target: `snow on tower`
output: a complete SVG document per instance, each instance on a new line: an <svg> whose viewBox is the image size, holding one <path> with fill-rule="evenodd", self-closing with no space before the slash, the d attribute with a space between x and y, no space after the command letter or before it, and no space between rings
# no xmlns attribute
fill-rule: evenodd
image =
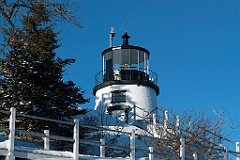
<svg viewBox="0 0 240 160"><path fill-rule="evenodd" d="M138 46L129 45L129 37L126 31L123 36L123 44L119 46L112 47L112 39L110 39L110 48L105 49L102 53L102 70L95 77L96 84L93 90L93 93L96 98L95 103L95 110L100 110L129 123L133 123L135 120L140 121L144 119L150 118L153 113L157 114L157 97L159 93L159 88L157 85L157 74L150 70L149 61L150 52L146 49ZM112 33L113 34L111 29L110 38Z"/></svg>

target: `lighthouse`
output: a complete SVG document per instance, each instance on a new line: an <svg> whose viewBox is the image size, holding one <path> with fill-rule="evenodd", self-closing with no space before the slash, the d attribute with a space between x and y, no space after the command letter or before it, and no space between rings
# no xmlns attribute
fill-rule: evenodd
<svg viewBox="0 0 240 160"><path fill-rule="evenodd" d="M122 37L123 41L122 45L116 46L112 46L112 39L115 34L113 30L111 30L110 35L110 48L105 49L102 53L102 70L96 74L95 79L95 86L93 89L93 93L95 97L95 110L101 111L128 123L132 123L136 121L140 121L151 118L152 114L157 114L157 97L159 94L159 88L157 84L158 78L157 74L150 69L150 60L149 62L150 53L148 50L142 47L129 44L129 36L126 31Z"/></svg>

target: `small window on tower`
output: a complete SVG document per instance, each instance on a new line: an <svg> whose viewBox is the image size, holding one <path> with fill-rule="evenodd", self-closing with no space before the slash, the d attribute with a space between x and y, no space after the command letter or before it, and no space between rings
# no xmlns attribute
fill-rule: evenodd
<svg viewBox="0 0 240 160"><path fill-rule="evenodd" d="M112 103L126 102L126 91L124 90L125 91L120 90L122 91L113 91L112 94Z"/></svg>

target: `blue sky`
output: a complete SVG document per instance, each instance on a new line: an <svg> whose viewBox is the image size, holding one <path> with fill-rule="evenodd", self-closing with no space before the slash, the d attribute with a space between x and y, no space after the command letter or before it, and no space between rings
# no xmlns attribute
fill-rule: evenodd
<svg viewBox="0 0 240 160"><path fill-rule="evenodd" d="M211 108L213 108L217 111L224 111L226 116L231 115L231 118L227 118L227 123L236 126L240 123L240 18L240 0L225 1L221 0L216 1L196 0L174 0L170 1L164 0L106 0L102 1L94 0L81 0L79 13L82 21L83 28L79 29L75 26L64 23L60 26L62 30L60 37L62 46L57 52L60 57L67 58L76 58L76 63L67 68L67 74L65 79L71 79L86 92L85 96L91 99L91 102L81 107L86 108L93 109L95 100L92 91L94 84L94 77L97 72L101 70L101 52L105 49L109 47L109 32L111 27L115 27L116 34L113 43L115 45L121 45L123 32L127 31L130 36L130 44L144 47L150 51L150 66L153 71L157 72L159 78L158 82L161 92L157 99L159 108L168 109L172 108L177 112L185 111L193 107L197 110L204 110L211 116L215 116ZM232 133L231 129L226 135L234 141L240 141L240 129L238 126Z"/></svg>

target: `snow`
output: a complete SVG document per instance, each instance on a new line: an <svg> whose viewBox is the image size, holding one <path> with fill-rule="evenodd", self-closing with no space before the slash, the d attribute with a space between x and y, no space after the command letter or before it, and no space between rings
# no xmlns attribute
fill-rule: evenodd
<svg viewBox="0 0 240 160"><path fill-rule="evenodd" d="M85 125L91 125L89 121L84 121L89 119L89 117L93 117L95 127L96 126L100 126L108 130L102 131L96 130L88 133L85 137L85 141L97 142L97 145L89 145L80 143L82 148L83 146L86 150L86 155L80 154L79 157L82 160L91 160L95 159L100 160L108 159L115 160L120 160L129 159L130 153L131 143L132 143L130 134L131 136L133 129L135 132L135 141L136 155L136 159L141 160L148 159L149 153L148 149L151 145L152 138L152 134L141 128L124 122L120 122L115 118L108 115L103 115L96 111L92 111L84 116L78 117L81 123ZM20 140L15 139L15 149L14 154L17 155L26 154L28 159L47 160L51 160L55 159L62 160L67 160L73 159L73 153L69 151L44 150L42 145L37 144L32 142ZM105 141L105 145L110 145L119 146L125 149L110 149L109 147L105 147L106 153L107 158L100 157L100 148L99 144L100 138L104 135ZM8 137L0 134L0 150L1 154L7 155L7 149L9 145ZM163 154L167 154L166 150L170 150L172 149L165 146L166 147Z"/></svg>
<svg viewBox="0 0 240 160"><path fill-rule="evenodd" d="M9 140L4 140L6 141L0 142L0 148L6 148L7 149L9 145Z"/></svg>
<svg viewBox="0 0 240 160"><path fill-rule="evenodd" d="M34 144L22 142L19 141L17 144L23 144L26 146L15 146L15 151L19 151L35 153L35 154L48 155L55 156L59 157L56 159L61 160L68 160L72 159L73 154L72 152L62 151L45 150L33 148L30 147L34 145ZM93 159L102 160L121 160L126 159L121 157L111 158L112 157L105 158L97 156L87 155L81 155L80 153L80 159L83 160L95 160ZM0 148L3 149L7 149L7 148L9 144L9 140L5 140L5 141L0 142ZM36 156L35 160L54 160L57 158L37 158ZM1 135L0 134L0 139L6 139L6 137Z"/></svg>
<svg viewBox="0 0 240 160"><path fill-rule="evenodd" d="M73 153L68 151L61 151L47 150L43 150L43 147L33 143L21 141L19 140L15 140L15 152L17 152L32 153L36 155L34 159L37 160L55 160L56 158L40 158L37 156L42 155L48 156L46 155L57 156L58 160L68 160L73 159L70 157L73 157ZM105 158L97 156L88 155L84 155L80 154L80 159L83 160L92 160L96 159L101 160L121 160L126 159L121 157L111 158L112 157ZM4 136L5 135L0 135L0 148L1 150L6 152L7 155L7 149L9 145L9 142L8 137ZM128 156L127 159L129 158ZM33 155L32 156L33 158Z"/></svg>
<svg viewBox="0 0 240 160"><path fill-rule="evenodd" d="M14 151L17 152L22 152L30 154L30 153L32 154L39 155L43 155L47 156L48 155L62 157L68 157L68 159L72 157L73 155L73 153L72 152L64 151L45 150L42 149L43 147L33 143L21 141L19 140L15 140L15 146ZM0 139L5 141L0 142L0 148L3 150L7 150L10 142L9 140L3 140L7 138L6 136L0 135Z"/></svg>
<svg viewBox="0 0 240 160"><path fill-rule="evenodd" d="M137 151L136 154L136 158L139 159L146 159L146 157L148 157L149 138L145 136L152 136L151 134L147 132L143 129L133 125L122 122L108 114L102 114L100 111L94 110L89 112L84 116L78 117L80 120L80 124L86 125L85 122L90 119L89 117L94 117L96 127L97 126L103 126L101 127L108 129L102 134L104 134L106 145L114 145L121 146L129 150L114 149L113 151L110 149L106 147L106 156L109 157L117 157L121 156L123 158L116 158L119 159L129 159L130 153L130 136L133 130L135 131L135 135L136 139L135 138L136 149L138 149L142 151ZM99 155L100 151L99 146L87 145L81 144L87 150L87 154L95 155ZM95 131L90 133L86 136L86 140L99 141L101 137L101 131ZM88 121L86 122L89 123ZM109 158L112 159L114 158Z"/></svg>

